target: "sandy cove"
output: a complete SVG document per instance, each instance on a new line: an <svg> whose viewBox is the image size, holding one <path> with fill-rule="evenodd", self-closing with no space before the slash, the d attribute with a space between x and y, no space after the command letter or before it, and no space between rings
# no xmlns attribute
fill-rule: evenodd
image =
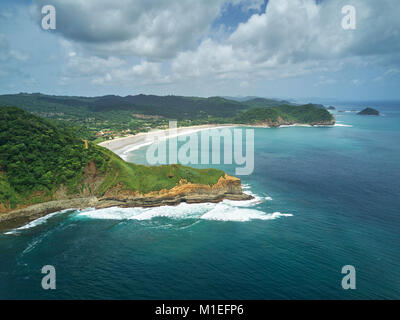
<svg viewBox="0 0 400 320"><path fill-rule="evenodd" d="M105 141L97 144L108 149L112 151L126 160L126 156L128 152L132 151L151 144L158 135L164 134L167 139L190 134L205 130L212 129L235 127L240 125L228 124L215 124L210 125L208 124L206 125L193 126L185 127L179 127L177 128L152 130L148 132L143 132L125 137Z"/></svg>
<svg viewBox="0 0 400 320"><path fill-rule="evenodd" d="M166 139L187 135L205 130L239 127L258 128L267 128L278 127L282 128L287 127L329 127L334 126L334 123L330 124L317 124L313 125L294 123L283 123L276 126L272 126L266 123L261 123L257 124L211 124L176 128L172 129L155 129L148 132L142 132L135 135L131 135L124 137L105 141L97 144L112 151L121 157L126 160L128 153L151 144L157 135L164 134Z"/></svg>

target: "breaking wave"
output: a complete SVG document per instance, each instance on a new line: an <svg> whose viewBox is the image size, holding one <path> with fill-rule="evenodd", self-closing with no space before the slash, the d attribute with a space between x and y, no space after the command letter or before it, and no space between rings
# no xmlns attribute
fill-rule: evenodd
<svg viewBox="0 0 400 320"><path fill-rule="evenodd" d="M17 234L21 231L27 229L33 228L37 226L41 225L47 222L48 220L57 215L72 211L76 210L74 209L67 209L65 210L64 210L53 213L47 215L34 220L23 226L4 233L4 234L8 235Z"/></svg>
<svg viewBox="0 0 400 320"><path fill-rule="evenodd" d="M54 216L68 212L75 211L74 219L83 219L124 220L146 221L158 217L163 217L173 219L192 219L199 220L228 221L245 222L253 220L271 220L283 217L289 217L293 214L276 212L272 213L267 213L256 207L265 201L272 201L273 199L268 196L260 196L251 192L249 185L243 184L242 188L248 194L252 195L254 198L250 200L237 201L229 200L225 200L219 203L206 203L192 204L182 203L176 206L166 206L147 208L138 207L136 208L126 208L114 207L101 209L89 208L83 210L69 209L50 214L30 222L23 226L4 233L8 235L15 235L20 233L24 230L33 228L46 223Z"/></svg>
<svg viewBox="0 0 400 320"><path fill-rule="evenodd" d="M139 221L150 220L157 217L164 217L172 219L187 219L208 220L245 222L253 220L271 220L283 217L289 217L293 214L276 212L272 213L267 213L257 208L252 208L265 201L271 201L272 197L262 197L254 194L248 190L248 186L244 184L243 189L249 194L253 195L254 199L243 201L239 201L225 200L219 203L210 203L192 204L182 203L176 206L165 206L150 208L124 208L116 207L94 210L96 209L88 209L82 211L76 216L82 218L118 220L137 220Z"/></svg>
<svg viewBox="0 0 400 320"><path fill-rule="evenodd" d="M351 125L339 123L337 123L333 126L340 127L354 127Z"/></svg>

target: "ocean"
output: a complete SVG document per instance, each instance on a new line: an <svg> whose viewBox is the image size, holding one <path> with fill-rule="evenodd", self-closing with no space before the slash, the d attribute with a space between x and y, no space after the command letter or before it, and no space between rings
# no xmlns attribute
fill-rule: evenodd
<svg viewBox="0 0 400 320"><path fill-rule="evenodd" d="M400 143L400 103L366 104L353 103L336 107L344 112L333 111L339 124L334 127L317 127L255 128L255 150L254 173L241 177L245 191L255 195L252 201L226 201L216 204L184 204L174 207L86 210L79 211L72 209L46 216L23 227L0 234L0 299L400 299ZM40 272L44 265L53 265L56 271L56 290L43 290L41 284L44 275ZM341 283L344 276L341 272L344 265L353 265L356 271L356 290L343 290ZM350 110L360 110L365 106L375 107L383 113L381 117L359 116ZM138 163L146 163L144 148L129 153L128 160ZM235 165L214 165L230 174L235 176Z"/></svg>

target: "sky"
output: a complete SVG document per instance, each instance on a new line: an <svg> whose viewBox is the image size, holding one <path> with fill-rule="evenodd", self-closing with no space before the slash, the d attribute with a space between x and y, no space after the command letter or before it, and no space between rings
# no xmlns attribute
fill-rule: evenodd
<svg viewBox="0 0 400 320"><path fill-rule="evenodd" d="M202 96L256 96L291 99L322 98L344 100L400 100L400 6L398 0L178 0L1 0L0 5L0 94L26 92L38 92L57 95L99 96L108 94L125 95L143 94ZM42 8L46 5L53 5L56 10L56 29L47 31L42 28ZM346 15L341 12L345 5L354 6L356 29L343 29L342 22Z"/></svg>

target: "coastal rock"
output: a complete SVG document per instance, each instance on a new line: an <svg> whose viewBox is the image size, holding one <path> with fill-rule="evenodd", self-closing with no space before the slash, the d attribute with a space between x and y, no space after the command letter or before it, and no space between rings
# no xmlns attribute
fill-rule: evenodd
<svg viewBox="0 0 400 320"><path fill-rule="evenodd" d="M7 213L0 214L0 225L1 229L5 229L12 228L37 219L48 214L63 210L72 208L81 209L90 207L94 207L98 202L98 199L95 197L90 197L86 198L78 198L74 199L58 200L41 203L29 206L19 209L10 211Z"/></svg>
<svg viewBox="0 0 400 320"><path fill-rule="evenodd" d="M103 197L99 198L94 196L60 200L50 201L25 207L0 214L0 224L2 229L7 229L22 225L48 214L59 211L72 208L79 209L83 209L91 207L100 208L104 208L116 206L125 207L152 207L168 205L177 205L183 202L190 203L201 203L210 202L215 203L223 201L224 199L235 200L250 200L254 198L250 195L243 193L240 179L226 174L219 178L218 182L212 186L208 185L190 183L182 179L179 184L171 189L164 189L143 194L128 190L124 190L119 186L107 191Z"/></svg>
<svg viewBox="0 0 400 320"><path fill-rule="evenodd" d="M119 186L110 190L100 199L97 207L102 208L112 206L135 207L139 206L144 207L149 207L167 205L176 205L182 202L192 203L215 202L219 202L225 199L236 200L249 200L254 197L243 193L240 179L227 175L220 177L217 183L211 186L207 185L189 183L182 179L179 184L171 189L163 189L158 191L154 191L144 194L127 190L121 190Z"/></svg>
<svg viewBox="0 0 400 320"><path fill-rule="evenodd" d="M358 113L356 114L361 115L368 115L379 116L380 114L381 113L377 110L372 108L365 108L365 109Z"/></svg>

